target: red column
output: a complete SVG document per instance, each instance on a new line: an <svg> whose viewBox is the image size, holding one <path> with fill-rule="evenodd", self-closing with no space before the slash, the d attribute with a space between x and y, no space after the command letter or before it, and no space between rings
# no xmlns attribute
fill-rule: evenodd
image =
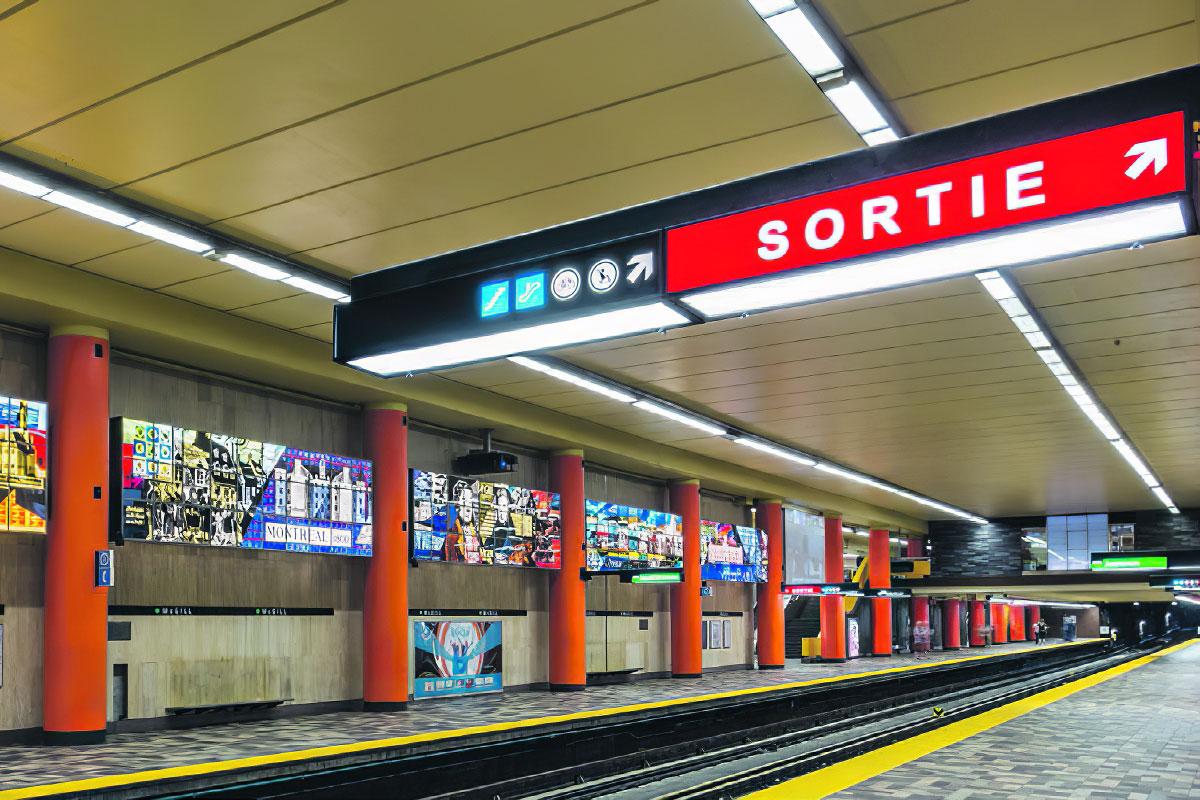
<svg viewBox="0 0 1200 800"><path fill-rule="evenodd" d="M961 648L961 608L959 599L948 599L944 601L943 616L944 631L943 636L943 648L948 650Z"/></svg>
<svg viewBox="0 0 1200 800"><path fill-rule="evenodd" d="M65 326L51 330L47 364L49 505L44 573L43 727L46 744L81 744L102 742L105 737L107 711L107 589L95 588L94 552L108 548L109 344L105 330L81 326Z"/></svg>
<svg viewBox="0 0 1200 800"><path fill-rule="evenodd" d="M1002 603L992 602L990 605L990 615L992 630L992 644L1008 643L1008 635L1007 604Z"/></svg>
<svg viewBox="0 0 1200 800"><path fill-rule="evenodd" d="M699 482L693 479L672 483L670 487L670 512L682 517L683 549L683 582L671 587L671 633L672 677L681 678L700 677L702 672L702 616L701 601L700 506Z"/></svg>
<svg viewBox="0 0 1200 800"><path fill-rule="evenodd" d="M580 573L585 567L585 506L583 452L579 450L563 450L553 454L550 463L550 489L560 494L561 510L561 570L551 572L549 584L549 678L551 689L561 691L580 691L586 687L586 612L585 585Z"/></svg>
<svg viewBox="0 0 1200 800"><path fill-rule="evenodd" d="M1025 607L1021 605L1011 605L1009 615L1009 639L1014 642L1027 640L1025 622Z"/></svg>
<svg viewBox="0 0 1200 800"><path fill-rule="evenodd" d="M908 537L905 542L905 557L910 558L919 558L924 556L924 541L919 537Z"/></svg>
<svg viewBox="0 0 1200 800"><path fill-rule="evenodd" d="M367 569L363 613L363 641L364 709L370 711L392 711L404 708L409 696L409 624L408 601L409 538L408 422L407 407L399 403L370 404L364 412L364 451L373 464L373 554Z"/></svg>
<svg viewBox="0 0 1200 800"><path fill-rule="evenodd" d="M1040 605L1030 605L1029 610L1028 623L1030 632L1033 632L1034 628L1040 621Z"/></svg>
<svg viewBox="0 0 1200 800"><path fill-rule="evenodd" d="M870 588L889 588L891 584L890 561L890 535L888 530L871 529L869 533L868 552L868 573ZM891 600L884 598L872 598L872 656L890 656L892 652L892 629Z"/></svg>
<svg viewBox="0 0 1200 800"><path fill-rule="evenodd" d="M785 662L784 617L783 598L781 591L783 579L783 520L781 499L757 500L756 507L756 525L765 531L767 538L767 581L757 585L757 618L758 630L757 651L759 669L783 669Z"/></svg>
<svg viewBox="0 0 1200 800"><path fill-rule="evenodd" d="M982 630L987 624L986 619L985 602L980 600L970 600L969 639L969 646L973 647L982 646L987 642Z"/></svg>
<svg viewBox="0 0 1200 800"><path fill-rule="evenodd" d="M845 635L845 605L844 598L840 596L820 597L821 658L825 661L843 661L847 658ZM824 559L825 582L830 583L842 583L844 574L844 538L841 518L836 516L825 516Z"/></svg>

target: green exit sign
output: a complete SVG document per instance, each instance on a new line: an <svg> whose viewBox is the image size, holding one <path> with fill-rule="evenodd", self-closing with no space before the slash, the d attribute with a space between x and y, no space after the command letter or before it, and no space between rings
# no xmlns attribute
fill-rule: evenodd
<svg viewBox="0 0 1200 800"><path fill-rule="evenodd" d="M678 572L659 573L655 572L647 572L649 573L634 574L631 579L632 584L665 584L678 583L682 582L682 573Z"/></svg>
<svg viewBox="0 0 1200 800"><path fill-rule="evenodd" d="M1103 571L1149 569L1167 569L1167 556L1109 556L1098 559L1093 559L1091 563L1091 569L1095 571Z"/></svg>

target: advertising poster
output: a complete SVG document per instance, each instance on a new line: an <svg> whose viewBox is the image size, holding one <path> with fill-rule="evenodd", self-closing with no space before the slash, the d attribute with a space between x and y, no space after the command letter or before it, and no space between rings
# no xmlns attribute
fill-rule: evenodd
<svg viewBox="0 0 1200 800"><path fill-rule="evenodd" d="M119 520L125 539L160 542L363 556L372 554L371 497L371 461L303 450L236 437L123 418L114 442L119 448L121 482Z"/></svg>
<svg viewBox="0 0 1200 800"><path fill-rule="evenodd" d="M665 568L682 568L682 539L681 518L676 515L633 507L587 500L585 504L586 518L586 560L588 572L597 572Z"/></svg>
<svg viewBox="0 0 1200 800"><path fill-rule="evenodd" d="M766 582L766 532L754 528L701 520L700 527L701 561L701 579L746 582Z"/></svg>
<svg viewBox="0 0 1200 800"><path fill-rule="evenodd" d="M560 498L557 493L413 469L411 492L413 531L413 557L422 560L505 566L557 569L561 567L561 527Z"/></svg>
<svg viewBox="0 0 1200 800"><path fill-rule="evenodd" d="M0 532L44 533L47 510L46 504L47 422L46 404L0 396Z"/></svg>
<svg viewBox="0 0 1200 800"><path fill-rule="evenodd" d="M824 517L794 508L784 508L784 581L785 585L824 583ZM840 582L840 576L832 576L830 582Z"/></svg>
<svg viewBox="0 0 1200 800"><path fill-rule="evenodd" d="M502 691L502 623L498 621L478 621L453 620L449 621L414 621L414 652L415 656L414 699Z"/></svg>

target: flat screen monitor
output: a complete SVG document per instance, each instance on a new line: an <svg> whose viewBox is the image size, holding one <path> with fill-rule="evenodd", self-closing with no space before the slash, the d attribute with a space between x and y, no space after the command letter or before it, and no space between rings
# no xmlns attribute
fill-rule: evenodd
<svg viewBox="0 0 1200 800"><path fill-rule="evenodd" d="M47 406L43 403L0 396L0 532L33 533L44 533L46 528L47 508Z"/></svg>
<svg viewBox="0 0 1200 800"><path fill-rule="evenodd" d="M704 520L700 522L701 568L701 579L744 582L764 582L766 578L766 532L755 528Z"/></svg>
<svg viewBox="0 0 1200 800"><path fill-rule="evenodd" d="M120 480L115 522L126 539L157 542L360 556L372 555L372 464L367 460L295 448L238 437L127 418L114 419L111 439L118 451L113 466Z"/></svg>
<svg viewBox="0 0 1200 800"><path fill-rule="evenodd" d="M561 567L561 526L560 497L557 493L465 477L414 469L411 473L411 492L413 531L413 557L420 560L503 566L557 569Z"/></svg>
<svg viewBox="0 0 1200 800"><path fill-rule="evenodd" d="M586 563L588 572L616 572L671 568L683 568L682 557L683 550L681 518L673 514L617 504L586 500Z"/></svg>

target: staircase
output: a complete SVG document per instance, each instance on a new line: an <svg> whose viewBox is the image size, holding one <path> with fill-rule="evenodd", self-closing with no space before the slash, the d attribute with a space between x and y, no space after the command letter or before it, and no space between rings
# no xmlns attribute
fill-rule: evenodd
<svg viewBox="0 0 1200 800"><path fill-rule="evenodd" d="M802 654L802 639L817 637L820 632L820 597L812 596L801 596L795 598L785 609L785 658L800 658Z"/></svg>

